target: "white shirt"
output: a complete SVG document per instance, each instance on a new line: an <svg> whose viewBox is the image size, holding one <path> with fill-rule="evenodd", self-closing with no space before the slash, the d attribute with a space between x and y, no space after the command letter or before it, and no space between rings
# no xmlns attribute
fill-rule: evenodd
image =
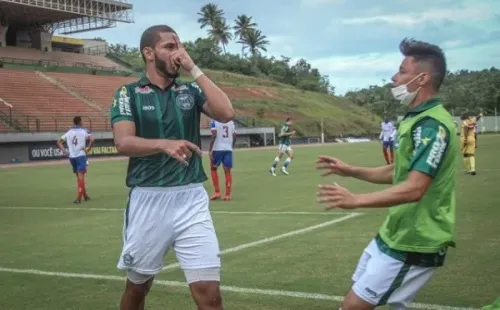
<svg viewBox="0 0 500 310"><path fill-rule="evenodd" d="M226 123L222 123L212 120L211 123L211 132L216 133L216 137L213 148L213 151L232 151L233 147L234 134L236 133L235 126L233 121Z"/></svg>
<svg viewBox="0 0 500 310"><path fill-rule="evenodd" d="M91 136L90 132L86 129L81 127L73 127L64 134L61 139L67 142L69 153L69 157L74 158L82 156L87 156L84 150L86 146L86 140Z"/></svg>
<svg viewBox="0 0 500 310"><path fill-rule="evenodd" d="M391 121L387 122L388 123L382 122L381 124L382 130L379 139L382 139L382 141L386 141L385 142L394 140L395 132L396 134L396 129L394 125Z"/></svg>

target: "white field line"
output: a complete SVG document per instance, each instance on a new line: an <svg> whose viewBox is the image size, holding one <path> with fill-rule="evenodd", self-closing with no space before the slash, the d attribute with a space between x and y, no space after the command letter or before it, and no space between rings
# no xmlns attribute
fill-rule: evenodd
<svg viewBox="0 0 500 310"><path fill-rule="evenodd" d="M316 293L277 290L250 288L246 288L221 285L221 291L247 294L264 295L276 297L291 297L295 298L315 300L334 301L339 302L343 300L343 296L338 296ZM125 281L126 277L106 275L59 272L54 272L31 269L17 269L0 267L0 272L22 274L28 274L42 276L48 276L65 278L88 279L118 281ZM480 310L475 308L461 307L457 307L442 305L419 303L412 303L408 306L413 309L436 310ZM187 287L186 283L177 281L155 280L155 285L159 285L171 287Z"/></svg>
<svg viewBox="0 0 500 310"><path fill-rule="evenodd" d="M342 222L357 216L361 215L363 213L351 213L347 215L333 220L322 223L304 228L292 231L278 235L239 245L237 246L220 251L221 255L239 251L249 248L272 242L288 237L302 234L325 227ZM178 268L181 265L178 263L173 263L163 267L163 270Z"/></svg>
<svg viewBox="0 0 500 310"><path fill-rule="evenodd" d="M324 216L335 215L352 214L352 212L337 212L333 211L323 212L313 212L291 211L229 211L215 210L210 212L213 214L244 215L320 215ZM77 207L73 208L39 207L18 207L0 206L0 210L36 210L59 211L121 211L125 211L125 208L93 208Z"/></svg>

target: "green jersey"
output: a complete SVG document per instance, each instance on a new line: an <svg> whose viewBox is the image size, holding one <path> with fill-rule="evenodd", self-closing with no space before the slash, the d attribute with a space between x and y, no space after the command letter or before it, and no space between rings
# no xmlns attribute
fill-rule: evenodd
<svg viewBox="0 0 500 310"><path fill-rule="evenodd" d="M279 137L279 144L286 145L290 145L291 143L291 141L290 136L281 136L283 137ZM292 130L291 129L287 124L283 125L281 129L280 134L287 133L288 133Z"/></svg>
<svg viewBox="0 0 500 310"><path fill-rule="evenodd" d="M164 90L151 83L147 77L143 77L137 81L123 86L117 90L110 111L112 124L125 120L134 122L136 127L136 136L147 139L160 139L187 140L201 147L200 126L200 116L205 99L203 92L195 82L189 83L176 83ZM207 178L202 166L202 159L196 153L190 158L188 167L164 153L159 153L154 155L139 157L130 157L128 165L126 183L128 187L169 187L204 182Z"/></svg>
<svg viewBox="0 0 500 310"><path fill-rule="evenodd" d="M441 265L444 260L444 254L448 246L455 246L455 186L458 145L456 137L456 129L452 117L444 108L437 97L409 111L403 120L399 123L395 146L396 150L395 165L393 177L393 183L398 184L407 180L410 171L419 171L432 177L433 181L420 201L404 204L389 208L388 215L378 234L377 239L380 248L396 257L409 253L418 253L418 264L424 266Z"/></svg>

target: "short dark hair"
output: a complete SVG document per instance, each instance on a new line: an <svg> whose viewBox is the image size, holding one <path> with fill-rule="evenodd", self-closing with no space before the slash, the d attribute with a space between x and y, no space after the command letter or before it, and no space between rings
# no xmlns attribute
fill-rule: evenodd
<svg viewBox="0 0 500 310"><path fill-rule="evenodd" d="M439 90L445 78L447 70L446 58L442 49L438 46L425 42L416 40L412 38L405 38L400 42L399 48L402 54L407 57L411 56L418 62L429 64L432 70L431 83L435 90Z"/></svg>
<svg viewBox="0 0 500 310"><path fill-rule="evenodd" d="M73 121L74 125L80 125L82 121L82 118L79 116L75 116L77 117L74 117Z"/></svg>
<svg viewBox="0 0 500 310"><path fill-rule="evenodd" d="M174 29L167 25L156 25L148 28L144 31L141 37L140 44L140 51L144 62L146 62L146 60L143 53L143 49L146 47L154 47L156 44L160 39L159 34L162 33L176 33Z"/></svg>
<svg viewBox="0 0 500 310"><path fill-rule="evenodd" d="M286 122L288 122L293 119L291 117L287 117L289 118L286 118Z"/></svg>

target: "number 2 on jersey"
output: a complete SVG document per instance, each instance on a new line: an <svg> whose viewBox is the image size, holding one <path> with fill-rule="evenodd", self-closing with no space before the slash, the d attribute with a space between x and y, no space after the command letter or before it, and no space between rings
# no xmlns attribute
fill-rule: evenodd
<svg viewBox="0 0 500 310"><path fill-rule="evenodd" d="M229 136L228 130L228 126L224 126L222 127L223 131L222 136L224 138L228 138Z"/></svg>
<svg viewBox="0 0 500 310"><path fill-rule="evenodd" d="M72 140L72 144L76 146L77 146L78 142L78 139L75 135Z"/></svg>

